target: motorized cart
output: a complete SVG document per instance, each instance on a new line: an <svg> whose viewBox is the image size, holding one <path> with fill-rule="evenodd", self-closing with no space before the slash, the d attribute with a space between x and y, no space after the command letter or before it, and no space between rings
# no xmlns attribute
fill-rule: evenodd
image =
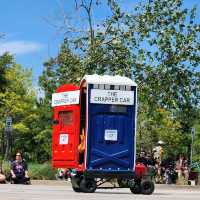
<svg viewBox="0 0 200 200"><path fill-rule="evenodd" d="M75 192L85 192L89 193L93 192L98 188L115 188L117 187L130 188L131 192L137 194L151 194L154 190L154 184L151 179L144 178L145 168L135 164L136 156L136 120L137 98L137 86L135 82L128 78L119 76L111 76L87 75L81 80L80 87L63 85L53 94L52 103L54 110L53 139L53 143L52 162L54 167L61 167L66 168L71 179L72 187ZM68 103L65 105L54 104L55 100ZM60 91L68 97L68 100L64 100L64 96L60 97ZM71 97L75 101L69 101Z"/></svg>

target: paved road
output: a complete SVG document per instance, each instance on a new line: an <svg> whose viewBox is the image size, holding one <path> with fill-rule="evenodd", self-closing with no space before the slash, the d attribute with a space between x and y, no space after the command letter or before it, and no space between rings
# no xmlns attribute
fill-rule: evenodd
<svg viewBox="0 0 200 200"><path fill-rule="evenodd" d="M153 200L157 199L170 200L200 200L200 187L182 186L162 186L158 185L153 195L135 195L130 192L129 189L109 189L105 190L99 189L94 193L90 194L78 193L72 191L71 187L68 183L64 184L53 184L39 183L41 184L26 185L22 185L0 184L0 200L108 200L127 200L131 199L136 200Z"/></svg>

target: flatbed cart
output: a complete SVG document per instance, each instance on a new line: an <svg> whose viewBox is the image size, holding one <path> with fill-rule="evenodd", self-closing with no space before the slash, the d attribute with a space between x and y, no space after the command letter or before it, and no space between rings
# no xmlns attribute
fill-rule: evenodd
<svg viewBox="0 0 200 200"><path fill-rule="evenodd" d="M135 173L133 176L123 176L125 177L117 176L113 176L105 177L105 175L100 178L92 177L82 172L78 172L74 170L73 169L69 170L68 175L71 179L71 180L72 187L75 192L94 193L96 189L105 189L126 188L130 188L130 191L134 194L140 194L149 195L153 193L155 188L154 183L152 180L152 177L148 174L147 173L147 168L142 164L136 164ZM110 183L108 184L106 186L106 183Z"/></svg>

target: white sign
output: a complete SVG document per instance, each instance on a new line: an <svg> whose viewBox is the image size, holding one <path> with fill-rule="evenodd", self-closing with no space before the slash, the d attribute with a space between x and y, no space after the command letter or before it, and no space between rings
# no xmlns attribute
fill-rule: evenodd
<svg viewBox="0 0 200 200"><path fill-rule="evenodd" d="M59 144L65 145L63 144L68 144L68 140L69 138L68 134L60 134L60 137Z"/></svg>
<svg viewBox="0 0 200 200"><path fill-rule="evenodd" d="M6 127L12 127L12 117L7 117L6 120Z"/></svg>
<svg viewBox="0 0 200 200"><path fill-rule="evenodd" d="M134 105L134 91L130 91L112 90L107 90L93 89L92 88L91 93L90 103L103 104L110 104L127 105Z"/></svg>
<svg viewBox="0 0 200 200"><path fill-rule="evenodd" d="M113 141L117 141L117 137L118 133L117 130L110 130L106 129L105 131L105 135L104 139L106 140Z"/></svg>
<svg viewBox="0 0 200 200"><path fill-rule="evenodd" d="M192 127L191 134L192 132L192 139L194 139L196 132L195 127Z"/></svg>
<svg viewBox="0 0 200 200"><path fill-rule="evenodd" d="M68 105L79 104L79 99L80 91L78 90L74 91L72 91L66 92L56 93L52 94L52 107L64 105Z"/></svg>
<svg viewBox="0 0 200 200"><path fill-rule="evenodd" d="M6 119L6 123L5 130L7 132L12 132L12 117L8 116Z"/></svg>

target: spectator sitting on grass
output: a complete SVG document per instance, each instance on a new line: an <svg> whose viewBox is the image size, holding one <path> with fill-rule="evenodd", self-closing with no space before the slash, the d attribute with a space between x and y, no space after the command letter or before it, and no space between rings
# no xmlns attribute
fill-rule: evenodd
<svg viewBox="0 0 200 200"><path fill-rule="evenodd" d="M26 162L23 160L20 152L17 152L16 155L16 160L12 162L11 167L11 183L18 184L29 184L30 179L28 175L28 168Z"/></svg>

